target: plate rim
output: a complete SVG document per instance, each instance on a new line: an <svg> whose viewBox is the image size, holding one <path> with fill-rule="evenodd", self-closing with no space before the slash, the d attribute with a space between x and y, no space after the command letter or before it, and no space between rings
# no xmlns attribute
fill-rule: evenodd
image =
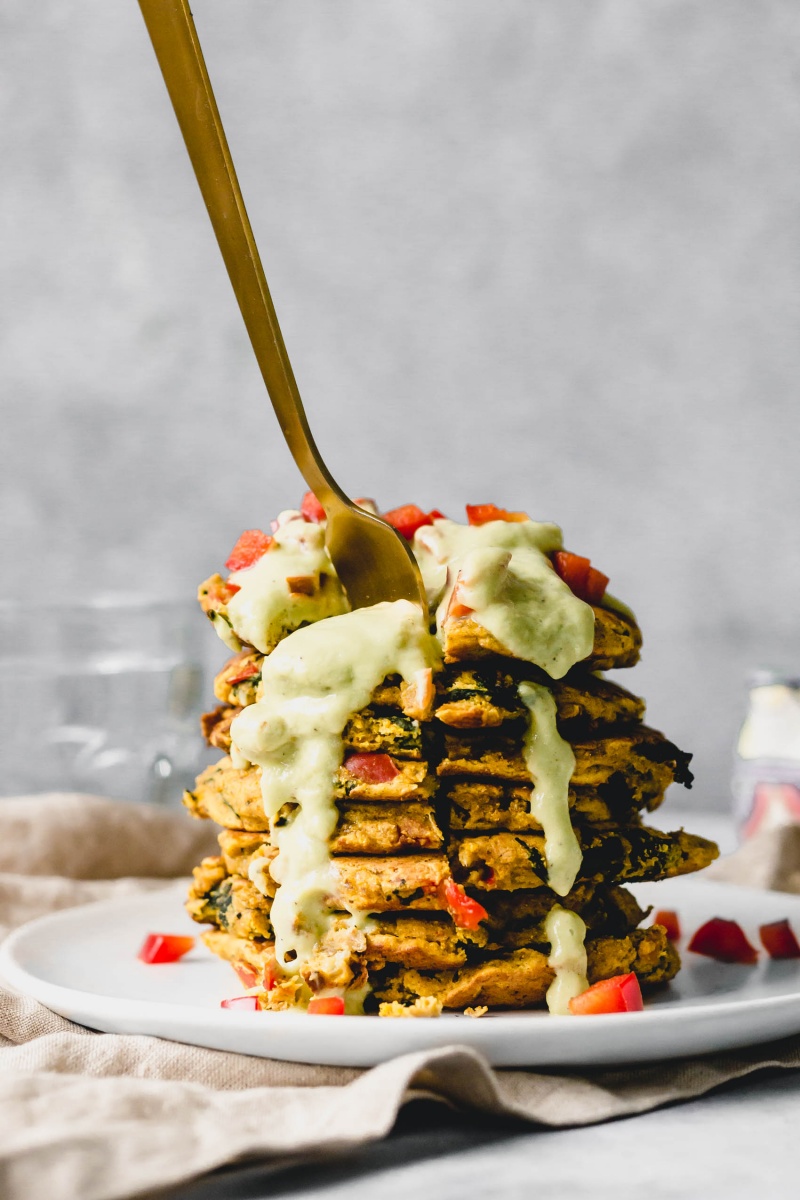
<svg viewBox="0 0 800 1200"><path fill-rule="evenodd" d="M0 977L17 989L48 1007L47 1002L29 989L28 981L32 980L40 991L49 994L55 1000L78 1000L111 1007L120 1017L130 1009L152 1017L174 1015L179 1012L203 1024L218 1010L199 1006L113 996L54 983L31 972L16 958L17 948L42 929L70 923L78 912L128 910L132 902L158 899L185 887L186 880L178 879L144 893L104 898L41 915L16 928L0 945ZM743 1008L760 1011L800 1005L800 985L799 981L797 991L780 995L697 1002L687 998L673 1008L653 1006L635 1014L637 1022L661 1025L683 1020L690 1009L694 1018L703 1021L722 1018ZM744 897L785 896L800 908L800 895L710 879L696 879L686 876L667 881L705 892L736 893ZM574 1017L553 1015L541 1010L503 1010L487 1014L485 1025L526 1025L533 1019L546 1020L548 1028L574 1027ZM235 1022L246 1027L263 1019L266 1013L226 1011L225 1024L229 1027ZM267 1014L284 1022L304 1021L307 1013L287 1011ZM465 1017L463 1013L443 1012L438 1020L469 1021L470 1027L481 1028L481 1023ZM621 1014L594 1014L592 1028L605 1028ZM377 1026L381 1019L370 1014L347 1019L350 1026L354 1021ZM649 887L666 881L649 881L639 887Z"/></svg>

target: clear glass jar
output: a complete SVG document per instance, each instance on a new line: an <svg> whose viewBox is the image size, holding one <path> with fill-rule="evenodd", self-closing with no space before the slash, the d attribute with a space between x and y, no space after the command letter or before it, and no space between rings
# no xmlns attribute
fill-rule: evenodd
<svg viewBox="0 0 800 1200"><path fill-rule="evenodd" d="M178 803L182 790L209 759L197 727L203 699L205 625L195 604L137 596L102 595L92 598L0 601L0 725L3 741L0 795L24 795L38 792L75 791L157 803Z"/></svg>
<svg viewBox="0 0 800 1200"><path fill-rule="evenodd" d="M748 710L737 741L733 779L734 811L741 841L761 830L800 822L800 677L760 669L750 675Z"/></svg>

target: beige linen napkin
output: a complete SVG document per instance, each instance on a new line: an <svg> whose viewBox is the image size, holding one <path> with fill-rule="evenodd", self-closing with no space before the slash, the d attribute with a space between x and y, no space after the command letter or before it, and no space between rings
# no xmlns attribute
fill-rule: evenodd
<svg viewBox="0 0 800 1200"><path fill-rule="evenodd" d="M760 1069L800 1067L800 1038L729 1054L623 1070L598 1070L579 1075L559 1072L493 1071L477 1053L459 1046L405 1056L366 1071L300 1065L206 1050L152 1038L93 1033L0 985L0 1195L6 1200L25 1200L46 1195L63 1200L113 1200L177 1184L247 1156L268 1159L343 1150L387 1134L404 1102L424 1094L462 1108L554 1126L582 1125L637 1113L700 1094ZM52 795L0 801L0 930L47 912L113 895L136 894L183 874L214 846L213 831L178 814L85 796ZM800 828L768 833L708 872L708 876L800 891Z"/></svg>

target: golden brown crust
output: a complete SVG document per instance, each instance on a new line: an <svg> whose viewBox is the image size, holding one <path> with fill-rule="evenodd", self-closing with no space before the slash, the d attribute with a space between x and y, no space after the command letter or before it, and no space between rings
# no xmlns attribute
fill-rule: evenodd
<svg viewBox="0 0 800 1200"><path fill-rule="evenodd" d="M375 979L375 996L381 1002L405 1002L417 996L434 996L447 1008L460 1009L468 1006L483 1005L493 1008L524 1008L543 1003L553 975L545 954L534 949L520 949L508 955L453 971L426 973L401 967L389 967ZM644 987L664 983L673 977L680 965L679 957L659 926L655 926L651 930L638 931L647 937L631 936L591 939L587 942L588 978L590 983L634 971Z"/></svg>
<svg viewBox="0 0 800 1200"><path fill-rule="evenodd" d="M680 751L659 732L643 726L606 737L571 745L576 760L571 782L574 789L585 788L600 791L606 802L610 798L602 791L610 782L614 800L652 809L658 806L668 786L676 780L690 784L692 777L688 769L689 756ZM521 736L501 733L471 734L447 732L444 737L444 756L436 768L439 777L462 776L529 783L531 779L523 753Z"/></svg>
<svg viewBox="0 0 800 1200"><path fill-rule="evenodd" d="M449 863L444 855L411 855L384 858L340 857L333 860L337 883L332 899L333 905L370 913L415 909L440 910L441 906L436 893L440 884L450 877Z"/></svg>
<svg viewBox="0 0 800 1200"><path fill-rule="evenodd" d="M483 664L457 663L445 668L437 684L437 701L433 714L443 725L464 730L497 728L506 723L526 720L527 710L519 698L517 688L520 681L530 679L550 687L556 704L559 730L569 740L578 740L600 730L605 733L642 722L645 705L641 699L619 686L578 668L562 680L554 681L528 664L512 664L513 674L507 665L496 665L490 661Z"/></svg>
<svg viewBox="0 0 800 1200"><path fill-rule="evenodd" d="M578 831L583 857L579 878L610 884L628 881L658 880L700 870L718 856L718 849L714 843L682 831L667 833L644 827L626 827L621 829L610 826L603 829L587 827ZM505 832L453 840L450 850L454 876L472 888L511 891L547 886L543 836L536 834L513 834Z"/></svg>
<svg viewBox="0 0 800 1200"><path fill-rule="evenodd" d="M380 803L376 804L347 804L341 806L339 822L330 843L331 853L339 855L365 854L378 855L390 855L409 850L438 850L444 845L444 837L437 823L431 803L405 801L399 804Z"/></svg>
<svg viewBox="0 0 800 1200"><path fill-rule="evenodd" d="M272 938L273 933L268 910L265 906L263 897L249 880L234 876L225 876L212 887L207 887L208 872L203 870L195 879L189 891L185 907L190 916L199 923L216 925L235 937L247 939L258 938Z"/></svg>
<svg viewBox="0 0 800 1200"><path fill-rule="evenodd" d="M244 707L257 701L264 656L258 652L248 648L227 661L214 680L214 696L225 706Z"/></svg>
<svg viewBox="0 0 800 1200"><path fill-rule="evenodd" d="M448 804L451 831L476 831L541 832L541 824L531 811L532 784L501 784L479 779L458 780L444 784L439 794ZM573 822L604 823L612 820L612 813L607 803L592 789L569 790L569 803ZM629 806L628 818L632 817L633 809Z"/></svg>
<svg viewBox="0 0 800 1200"><path fill-rule="evenodd" d="M343 805L338 828L331 841L332 852L381 854L398 849L432 848L440 846L443 840L427 798L435 789L435 781L427 775L426 763L397 760L398 774L389 783L372 785L356 780L343 767L335 790ZM226 756L205 770L197 779L194 791L184 793L183 803L194 817L210 819L226 828L268 833L268 823L263 808L260 769L256 767L236 768ZM345 791L352 800L373 801L357 806L362 828L356 829L353 804L344 802ZM280 814L281 819L289 819L291 814L288 810Z"/></svg>
<svg viewBox="0 0 800 1200"><path fill-rule="evenodd" d="M595 639L592 653L584 662L584 666L594 670L630 667L638 662L641 646L641 633L634 620L608 608L593 606L595 621ZM515 656L487 630L470 616L458 617L448 616L442 626L445 663L478 660L493 655L510 658Z"/></svg>

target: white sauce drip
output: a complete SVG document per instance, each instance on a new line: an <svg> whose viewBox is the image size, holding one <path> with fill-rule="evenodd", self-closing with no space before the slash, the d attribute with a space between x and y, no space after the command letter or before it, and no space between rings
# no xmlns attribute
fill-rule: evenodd
<svg viewBox="0 0 800 1200"><path fill-rule="evenodd" d="M546 998L549 1011L556 1015L569 1015L569 1001L588 988L587 971L587 957L585 947L586 925L577 914L556 905L550 912L545 920L545 930L552 949L547 964L555 972L555 977L548 990Z"/></svg>
<svg viewBox="0 0 800 1200"><path fill-rule="evenodd" d="M594 616L590 606L576 597L554 570L548 556L563 545L559 527L530 521L516 522L492 521L480 526L466 526L441 518L417 531L412 546L421 568L432 606L438 603L437 627L442 627L454 587L458 581L458 599L474 611L474 619L487 630L514 656L536 664L554 678L562 678L570 668L590 654L594 643Z"/></svg>
<svg viewBox="0 0 800 1200"><path fill-rule="evenodd" d="M398 674L409 683L420 670L439 666L439 646L427 629L420 608L406 600L356 610L300 629L281 642L263 664L262 699L244 709L231 725L232 742L241 759L261 766L264 810L270 824L272 839L279 852L269 871L279 886L270 911L276 942L276 957L280 967L296 971L309 957L333 920L329 899L336 888L328 842L339 818L334 798L334 778L343 758L342 733L351 714L367 706L376 687L389 675ZM283 804L297 805L293 820L278 828L273 823ZM256 886L265 884L259 867L251 875Z"/></svg>
<svg viewBox="0 0 800 1200"><path fill-rule="evenodd" d="M582 855L575 832L571 824L568 799L570 779L574 771L575 759L571 746L558 733L556 720L557 710L552 693L543 685L522 681L518 686L518 694L531 715L524 743L525 762L534 784L531 800L531 811L541 825L544 833L549 886L560 896L566 895L573 885L582 861Z"/></svg>
<svg viewBox="0 0 800 1200"><path fill-rule="evenodd" d="M279 516L274 534L274 545L250 567L232 573L228 579L240 589L227 603L227 614L236 636L267 655L286 633L313 622L349 611L349 604L324 543L325 525L305 521L299 514L290 510ZM296 577L313 579L313 594L291 593L287 580Z"/></svg>

